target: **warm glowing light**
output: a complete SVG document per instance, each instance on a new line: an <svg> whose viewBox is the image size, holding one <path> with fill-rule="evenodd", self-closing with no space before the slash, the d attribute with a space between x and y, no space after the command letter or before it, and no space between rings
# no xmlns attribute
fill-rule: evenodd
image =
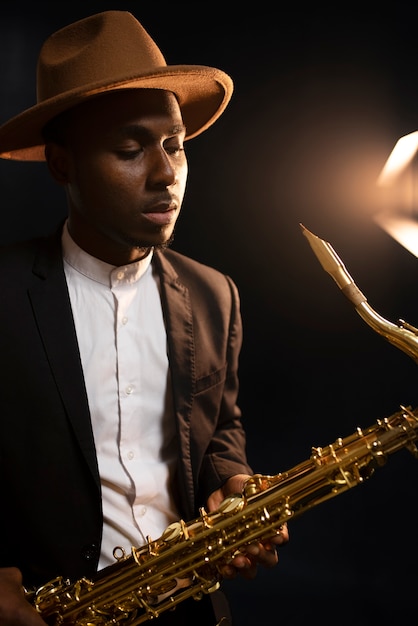
<svg viewBox="0 0 418 626"><path fill-rule="evenodd" d="M398 175L406 169L416 155L418 148L418 130L411 133L400 138L395 145L384 166L378 178L377 184L383 186L390 185Z"/></svg>
<svg viewBox="0 0 418 626"><path fill-rule="evenodd" d="M389 214L377 214L375 217L375 221L394 239L417 258L418 258L418 222L412 218L404 215Z"/></svg>
<svg viewBox="0 0 418 626"><path fill-rule="evenodd" d="M381 172L377 181L378 186L385 187L386 203L386 210L382 210L374 216L375 221L396 241L418 258L418 235L417 188L415 179L418 172L413 167L409 167L418 153L418 130L400 138L396 143ZM402 173L407 173L397 184L393 184ZM390 210L387 204L391 205Z"/></svg>

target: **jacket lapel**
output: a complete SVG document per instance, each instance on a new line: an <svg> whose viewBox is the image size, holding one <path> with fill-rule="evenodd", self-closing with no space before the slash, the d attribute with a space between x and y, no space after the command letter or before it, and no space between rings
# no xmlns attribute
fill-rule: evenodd
<svg viewBox="0 0 418 626"><path fill-rule="evenodd" d="M60 231L57 237L49 239L47 247L41 249L32 269L35 279L34 285L29 289L29 294L40 335L68 418L97 485L100 484L88 403L81 363L63 266L60 239Z"/></svg>
<svg viewBox="0 0 418 626"><path fill-rule="evenodd" d="M195 353L193 319L189 291L180 281L174 269L163 253L156 251L154 255L154 263L158 271L160 279L162 304L167 333L168 351L172 382L173 400L179 438L180 448L179 453L183 471L181 486L185 488L183 503L185 509L185 515L189 517L193 514L194 490L190 444L190 426L196 375L194 366L195 362Z"/></svg>

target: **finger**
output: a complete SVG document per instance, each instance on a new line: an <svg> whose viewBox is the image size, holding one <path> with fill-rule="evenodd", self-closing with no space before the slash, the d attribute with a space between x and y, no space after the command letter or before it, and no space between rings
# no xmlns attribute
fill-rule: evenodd
<svg viewBox="0 0 418 626"><path fill-rule="evenodd" d="M274 567L278 562L278 557L275 546L269 543L265 545L261 543L253 543L246 546L245 551L235 556L231 564L238 568L239 568L241 573L256 568L259 564L267 568Z"/></svg>
<svg viewBox="0 0 418 626"><path fill-rule="evenodd" d="M276 546L269 542L261 544L261 543L256 546L249 546L247 553L250 559L255 564L259 564L266 568L270 568L275 566L278 562L278 555L276 550Z"/></svg>
<svg viewBox="0 0 418 626"><path fill-rule="evenodd" d="M290 538L288 529L287 524L281 524L277 529L275 533L269 540L270 541L276 546L280 546L285 544L289 541L289 537Z"/></svg>
<svg viewBox="0 0 418 626"><path fill-rule="evenodd" d="M235 578L238 574L243 575L246 579L247 575L247 570L250 574L249 578L253 576L251 572L254 566L250 558L246 556L242 553L238 553L226 564L221 566L219 570L223 578L230 579Z"/></svg>

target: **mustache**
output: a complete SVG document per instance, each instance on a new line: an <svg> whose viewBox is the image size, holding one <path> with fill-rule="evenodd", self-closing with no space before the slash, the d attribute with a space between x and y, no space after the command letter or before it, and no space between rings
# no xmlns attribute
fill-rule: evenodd
<svg viewBox="0 0 418 626"><path fill-rule="evenodd" d="M166 209L171 208L178 208L180 205L179 197L175 194L165 192L154 196L154 197L143 205L142 212L151 212L156 209L164 210L164 206Z"/></svg>

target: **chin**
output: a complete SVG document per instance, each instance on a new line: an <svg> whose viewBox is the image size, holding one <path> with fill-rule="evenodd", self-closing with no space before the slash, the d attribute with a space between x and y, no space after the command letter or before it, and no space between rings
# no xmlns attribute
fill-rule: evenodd
<svg viewBox="0 0 418 626"><path fill-rule="evenodd" d="M140 237L132 237L127 240L127 242L129 245L139 249L146 249L150 248L161 249L167 248L172 242L174 237L174 231L170 229L168 233L166 229L161 229L157 231L159 232L147 233Z"/></svg>
<svg viewBox="0 0 418 626"><path fill-rule="evenodd" d="M153 249L164 249L170 246L174 239L174 233L170 232L169 236L164 236L164 233L161 233L161 236L155 238L154 242L149 244L151 246L155 248Z"/></svg>

